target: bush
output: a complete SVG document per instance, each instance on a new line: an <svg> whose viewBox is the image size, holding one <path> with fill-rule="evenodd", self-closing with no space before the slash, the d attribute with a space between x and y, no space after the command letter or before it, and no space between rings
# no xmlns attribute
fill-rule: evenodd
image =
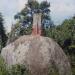
<svg viewBox="0 0 75 75"><path fill-rule="evenodd" d="M25 65L13 65L11 69L9 71L9 75L30 75L29 71L30 70L26 69Z"/></svg>
<svg viewBox="0 0 75 75"><path fill-rule="evenodd" d="M0 57L0 75L31 75L28 69L26 69L25 65L14 65L10 68L8 70L8 68L5 62L1 56Z"/></svg>
<svg viewBox="0 0 75 75"><path fill-rule="evenodd" d="M0 55L0 75L9 75L7 69L6 70L6 65L2 57Z"/></svg>

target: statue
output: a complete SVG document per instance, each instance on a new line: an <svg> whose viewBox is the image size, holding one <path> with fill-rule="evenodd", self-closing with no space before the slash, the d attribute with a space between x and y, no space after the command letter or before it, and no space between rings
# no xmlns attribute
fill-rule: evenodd
<svg viewBox="0 0 75 75"><path fill-rule="evenodd" d="M33 13L33 22L32 31L32 35L41 35L42 34L41 31L42 31L41 26L42 25L41 22L41 15L43 14L39 13L35 13L34 15Z"/></svg>

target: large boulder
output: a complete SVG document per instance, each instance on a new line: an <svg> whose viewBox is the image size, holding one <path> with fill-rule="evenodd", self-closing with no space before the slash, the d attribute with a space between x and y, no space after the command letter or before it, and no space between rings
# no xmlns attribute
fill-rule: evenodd
<svg viewBox="0 0 75 75"><path fill-rule="evenodd" d="M26 68L28 68L32 75L48 75L48 73L49 73L52 66L52 64L54 68L57 69L57 70L59 74L60 75L71 75L71 70L68 58L67 57L63 51L57 43L50 38L46 37L38 36L26 35L28 36L23 36L18 39L14 42L8 45L3 49L1 54L3 57L5 61L9 66L17 64L22 64L26 66Z"/></svg>

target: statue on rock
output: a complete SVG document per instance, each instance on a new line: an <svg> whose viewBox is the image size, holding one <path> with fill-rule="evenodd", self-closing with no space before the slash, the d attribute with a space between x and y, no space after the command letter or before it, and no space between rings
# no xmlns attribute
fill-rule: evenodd
<svg viewBox="0 0 75 75"><path fill-rule="evenodd" d="M41 35L42 33L41 34L42 29L40 28L42 27L41 24L42 26L41 21L41 13L37 13L33 15L33 22L32 31L32 35Z"/></svg>
<svg viewBox="0 0 75 75"><path fill-rule="evenodd" d="M39 11L38 9L36 14L35 12L33 15L33 20L32 31L32 35L41 35L41 24L42 26L41 22L42 20L41 19L41 15L42 15ZM32 2L33 1L33 2L37 0L27 0L29 1L27 2Z"/></svg>

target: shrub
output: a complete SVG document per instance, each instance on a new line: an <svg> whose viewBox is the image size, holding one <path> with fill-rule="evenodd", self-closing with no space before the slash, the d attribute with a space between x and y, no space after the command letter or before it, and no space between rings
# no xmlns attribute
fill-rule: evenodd
<svg viewBox="0 0 75 75"><path fill-rule="evenodd" d="M16 64L18 65L13 65L11 69L9 69L9 75L30 75L30 74L29 70L24 66L26 65L20 65Z"/></svg>
<svg viewBox="0 0 75 75"><path fill-rule="evenodd" d="M6 70L6 65L2 57L0 55L0 75L9 75L7 69Z"/></svg>

